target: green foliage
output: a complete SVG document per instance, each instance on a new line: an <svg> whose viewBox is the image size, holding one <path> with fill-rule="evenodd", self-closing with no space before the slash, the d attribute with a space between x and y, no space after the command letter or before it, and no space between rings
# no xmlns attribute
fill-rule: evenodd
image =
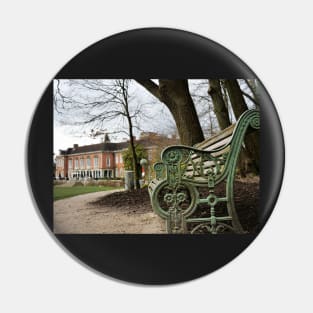
<svg viewBox="0 0 313 313"><path fill-rule="evenodd" d="M127 150L123 152L122 156L123 158L124 166L125 170L134 170L133 167L133 159L132 154L131 147L130 144ZM136 154L137 156L138 166L141 159L145 158L145 159L147 158L147 154L144 148L141 144L136 144L135 147Z"/></svg>

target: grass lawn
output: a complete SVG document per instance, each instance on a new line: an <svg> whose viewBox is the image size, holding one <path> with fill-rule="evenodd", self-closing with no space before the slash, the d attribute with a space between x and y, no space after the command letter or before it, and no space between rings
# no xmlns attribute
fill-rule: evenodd
<svg viewBox="0 0 313 313"><path fill-rule="evenodd" d="M91 193L100 191L104 191L116 189L120 189L120 188L105 186L78 186L70 187L58 186L54 186L54 190L53 194L54 198L54 201L82 194Z"/></svg>

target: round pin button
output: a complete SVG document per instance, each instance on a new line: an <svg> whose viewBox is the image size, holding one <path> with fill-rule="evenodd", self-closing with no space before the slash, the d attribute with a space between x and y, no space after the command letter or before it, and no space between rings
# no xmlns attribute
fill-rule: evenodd
<svg viewBox="0 0 313 313"><path fill-rule="evenodd" d="M191 280L219 269L239 255L259 234L274 208L281 186L284 168L284 144L281 126L274 104L261 81L243 61L219 44L196 34L179 30L160 28L148 28L123 32L102 40L84 50L67 63L51 81L39 102L32 121L28 144L28 169L31 186L38 208L51 232L70 254L98 272L124 281L146 284L170 284Z"/></svg>

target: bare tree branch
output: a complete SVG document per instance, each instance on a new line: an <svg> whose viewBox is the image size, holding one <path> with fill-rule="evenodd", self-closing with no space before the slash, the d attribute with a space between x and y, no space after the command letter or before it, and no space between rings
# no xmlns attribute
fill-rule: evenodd
<svg viewBox="0 0 313 313"><path fill-rule="evenodd" d="M161 101L161 96L159 88L159 86L153 82L154 81L147 79L149 80L137 80L136 78L136 82L137 82L142 86L145 88L152 94Z"/></svg>
<svg viewBox="0 0 313 313"><path fill-rule="evenodd" d="M258 102L251 96L247 93L243 91L242 90L242 94L254 103L255 103L256 106L259 106Z"/></svg>

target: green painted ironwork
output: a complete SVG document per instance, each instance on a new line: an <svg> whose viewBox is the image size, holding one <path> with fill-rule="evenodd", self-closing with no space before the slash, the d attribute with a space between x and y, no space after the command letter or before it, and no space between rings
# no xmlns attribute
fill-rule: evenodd
<svg viewBox="0 0 313 313"><path fill-rule="evenodd" d="M153 165L153 168L156 174L156 179L159 180L160 180L165 177L165 167L163 163L162 162L158 162Z"/></svg>
<svg viewBox="0 0 313 313"><path fill-rule="evenodd" d="M258 110L247 110L240 118L237 122L231 139L229 143L219 148L208 151L181 145L171 146L164 149L161 155L162 162L154 163L154 170L156 174L156 179L150 183L149 189L152 206L155 212L166 221L168 233L200 233L207 232L213 234L222 233L226 231L231 231L237 233L244 233L236 212L234 200L234 182L236 171L236 167L241 148L244 142L244 138L248 128L256 129L260 129L260 114ZM205 204L209 206L210 210L210 215L206 217L192 218L192 215L196 210L199 204ZM225 197L218 197L214 192L215 186L224 181L226 181ZM216 205L221 202L226 203L226 215L220 216L216 216ZM204 198L200 198L199 194L198 187L206 187L210 195Z"/></svg>

